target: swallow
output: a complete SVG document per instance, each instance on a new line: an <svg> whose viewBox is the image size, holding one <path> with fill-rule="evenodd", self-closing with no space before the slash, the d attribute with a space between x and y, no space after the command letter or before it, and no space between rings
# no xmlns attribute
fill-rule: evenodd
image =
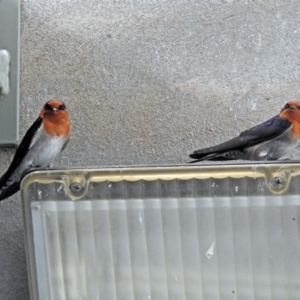
<svg viewBox="0 0 300 300"><path fill-rule="evenodd" d="M55 159L66 146L69 140L71 125L69 121L69 114L64 103L57 99L49 101L45 104L38 117L26 133L20 144L8 169L0 179L0 200L4 200L19 191L22 175L29 170L33 168L47 168L51 167Z"/></svg>
<svg viewBox="0 0 300 300"><path fill-rule="evenodd" d="M238 136L230 140L215 146L194 151L189 157L196 159L190 163L207 160L234 160L238 159L249 160L255 160L259 161L264 160L277 160L288 154L299 146L300 138L300 101L296 100L291 100L285 104L279 114L261 124L253 127L248 130L244 131Z"/></svg>

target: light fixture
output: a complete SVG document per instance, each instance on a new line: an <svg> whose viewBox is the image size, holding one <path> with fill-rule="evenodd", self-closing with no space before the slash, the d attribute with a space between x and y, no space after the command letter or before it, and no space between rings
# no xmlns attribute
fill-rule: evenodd
<svg viewBox="0 0 300 300"><path fill-rule="evenodd" d="M300 225L300 163L264 163L258 164L146 167L38 171L28 174L22 182L22 192L26 237L26 246L31 295L32 299L49 300L73 299L100 300L140 300L144 299L161 300L186 299L190 300L233 299L300 299L300 293Z"/></svg>

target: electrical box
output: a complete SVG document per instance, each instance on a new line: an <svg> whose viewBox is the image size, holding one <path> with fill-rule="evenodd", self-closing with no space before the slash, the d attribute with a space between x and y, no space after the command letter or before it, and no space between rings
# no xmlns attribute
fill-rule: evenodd
<svg viewBox="0 0 300 300"><path fill-rule="evenodd" d="M0 147L17 146L19 139L19 47L20 25L20 5L19 0L0 0Z"/></svg>

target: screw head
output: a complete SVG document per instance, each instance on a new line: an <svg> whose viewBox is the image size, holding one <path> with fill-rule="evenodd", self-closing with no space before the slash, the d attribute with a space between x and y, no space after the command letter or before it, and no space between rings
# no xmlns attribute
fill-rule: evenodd
<svg viewBox="0 0 300 300"><path fill-rule="evenodd" d="M39 205L33 205L32 208L32 210L37 211L41 208L40 207Z"/></svg>
<svg viewBox="0 0 300 300"><path fill-rule="evenodd" d="M73 193L78 193L82 191L83 189L83 187L81 183L77 182L74 182L70 184L70 187L71 191L75 192Z"/></svg>
<svg viewBox="0 0 300 300"><path fill-rule="evenodd" d="M281 185L283 182L283 178L279 177L275 177L273 180L274 184L277 185Z"/></svg>
<svg viewBox="0 0 300 300"><path fill-rule="evenodd" d="M274 188L278 190L282 189L285 185L285 180L284 178L279 176L276 176L272 178L270 184L271 182L271 186Z"/></svg>

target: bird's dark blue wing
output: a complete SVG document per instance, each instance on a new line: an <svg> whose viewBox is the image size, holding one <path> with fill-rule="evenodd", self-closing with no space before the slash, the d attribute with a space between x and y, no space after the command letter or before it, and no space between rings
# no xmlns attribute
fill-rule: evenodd
<svg viewBox="0 0 300 300"><path fill-rule="evenodd" d="M292 126L292 123L288 120L277 115L263 123L241 133L240 136L241 142L246 142L248 146L255 145L259 143L267 141L275 138L279 136L288 129Z"/></svg>
<svg viewBox="0 0 300 300"><path fill-rule="evenodd" d="M228 141L218 145L211 147L194 151L195 152L189 156L192 158L199 159L207 155L215 153L221 153L226 151L235 150L242 150L245 148L256 145L260 143L268 141L275 138L280 135L293 125L288 120L277 115L261 124L251 128L243 132L238 136Z"/></svg>
<svg viewBox="0 0 300 300"><path fill-rule="evenodd" d="M25 135L20 144L15 154L11 164L8 169L0 179L0 200L2 200L10 196L19 190L20 186L20 182L17 182L13 183L10 187L6 186L6 184L9 179L13 173L20 164L24 158L27 153L34 135L40 127L42 123L42 119L39 117L28 130Z"/></svg>

